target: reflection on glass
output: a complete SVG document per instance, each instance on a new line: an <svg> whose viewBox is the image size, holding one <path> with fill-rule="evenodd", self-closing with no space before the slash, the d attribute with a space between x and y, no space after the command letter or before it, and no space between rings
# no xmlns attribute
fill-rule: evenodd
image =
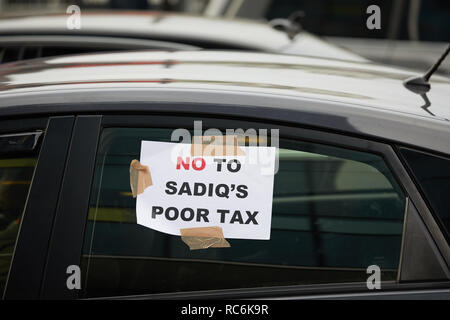
<svg viewBox="0 0 450 320"><path fill-rule="evenodd" d="M271 237L270 241L230 239L231 248L190 251L180 238L155 231L136 224L135 201L131 195L129 184L129 165L132 159L139 159L140 140L170 141L171 129L108 128L103 131L98 154L83 256L84 284L84 296L109 296L116 295L289 285L349 282L366 282L366 268L374 263L381 267L383 281L395 280L399 259L405 201L405 197L381 157L371 154L311 143L286 140L280 140L279 159L279 170L275 177L274 188Z"/></svg>

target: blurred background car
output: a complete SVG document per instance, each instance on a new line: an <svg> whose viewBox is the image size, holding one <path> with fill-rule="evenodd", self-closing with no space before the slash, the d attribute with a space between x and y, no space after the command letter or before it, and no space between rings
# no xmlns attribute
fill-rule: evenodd
<svg viewBox="0 0 450 320"><path fill-rule="evenodd" d="M355 61L367 59L377 62L421 70L430 66L443 51L450 40L450 2L442 0L379 0L375 1L345 0L336 1L314 0L147 0L42 0L38 1L16 0L0 0L0 27L3 62L69 53L131 49L191 50L195 48L218 49L233 49L294 54L336 58ZM74 3L82 9L82 30L67 30L65 22L66 8ZM379 5L381 13L381 29L370 30L365 27L368 16L366 12L368 5ZM439 70L440 74L450 74L450 62L445 61ZM288 21L291 16L296 16L295 21ZM284 19L286 23L279 24Z"/></svg>

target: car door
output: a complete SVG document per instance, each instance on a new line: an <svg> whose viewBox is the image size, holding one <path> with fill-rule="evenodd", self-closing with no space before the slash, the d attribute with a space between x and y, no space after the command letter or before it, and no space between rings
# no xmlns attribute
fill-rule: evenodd
<svg viewBox="0 0 450 320"><path fill-rule="evenodd" d="M275 298L314 298L407 297L418 292L438 296L448 293L447 245L440 240L440 229L429 229L430 212L391 145L319 130L307 129L299 125L254 121L240 118L222 119L202 115L178 116L168 113L163 115L97 115L76 117L55 213L53 229L39 297L44 298L191 298ZM278 165L273 181L273 190L261 190L261 202L272 196L270 239L261 240L244 237L227 239L229 247L191 250L178 235L161 232L137 223L136 204L130 185L130 162L141 158L141 141L173 143L172 134L178 128L194 134L199 120L204 131L213 128L224 134L230 129L242 134L239 142L242 147L263 148L266 144L277 148ZM190 206L190 197L174 197L173 207ZM79 285L71 285L73 272L78 267L80 271ZM374 271L380 281L371 286L366 283ZM153 174L159 178L152 183L166 183L163 177ZM20 287L17 277L10 290Z"/></svg>

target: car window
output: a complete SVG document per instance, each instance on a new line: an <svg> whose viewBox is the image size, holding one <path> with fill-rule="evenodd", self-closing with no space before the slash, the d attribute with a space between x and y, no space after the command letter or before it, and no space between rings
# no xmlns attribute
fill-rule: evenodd
<svg viewBox="0 0 450 320"><path fill-rule="evenodd" d="M37 159L37 143L39 135L31 134L14 134L12 135L0 135L0 294L4 290L13 255L22 216L33 174Z"/></svg>
<svg viewBox="0 0 450 320"><path fill-rule="evenodd" d="M406 148L400 148L401 152L411 169L414 176L430 205L437 219L448 239L450 239L450 199L448 196L448 192L450 189L450 159L444 157L432 155L427 153L421 152Z"/></svg>
<svg viewBox="0 0 450 320"><path fill-rule="evenodd" d="M231 247L192 250L176 236L153 230L136 223L136 201L130 188L130 164L133 159L140 159L141 141L155 141L170 142L172 130L153 128L107 128L102 131L97 157L82 259L84 297L166 293L186 291L330 283L365 282L367 278L367 266L374 265L380 266L382 281L395 280L399 263L406 198L382 158L378 155L320 144L280 138L278 151L279 159L278 171L274 177L271 230L270 240L227 239Z"/></svg>

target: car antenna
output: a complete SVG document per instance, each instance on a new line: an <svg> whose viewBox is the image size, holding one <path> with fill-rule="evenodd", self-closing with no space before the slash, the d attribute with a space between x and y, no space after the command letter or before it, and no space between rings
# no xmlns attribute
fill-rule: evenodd
<svg viewBox="0 0 450 320"><path fill-rule="evenodd" d="M283 18L277 18L268 22L274 29L279 30L285 32L290 40L291 40L299 33L303 30L301 23L300 24L301 19L305 17L305 13L302 11L295 11L291 13L287 19Z"/></svg>
<svg viewBox="0 0 450 320"><path fill-rule="evenodd" d="M415 93L420 95L424 99L425 103L421 108L431 115L436 116L427 109L431 106L431 104L426 94L431 88L429 80L445 59L450 51L450 43L445 51L434 65L432 65L430 69L422 76L415 76L407 79L402 83L407 89Z"/></svg>

